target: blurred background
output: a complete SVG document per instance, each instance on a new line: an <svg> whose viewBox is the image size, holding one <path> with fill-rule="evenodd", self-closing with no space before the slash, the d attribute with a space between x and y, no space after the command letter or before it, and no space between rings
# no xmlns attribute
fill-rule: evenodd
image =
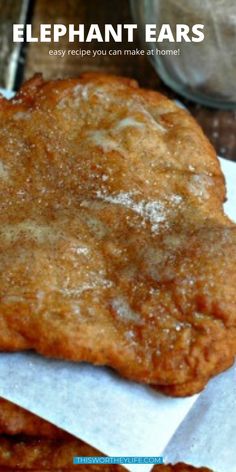
<svg viewBox="0 0 236 472"><path fill-rule="evenodd" d="M92 57L88 56L82 57L65 55L64 58L47 54L50 49L92 49L109 49L113 48L122 49L142 48L137 31L134 43L110 44L96 43L88 44L68 43L66 38L62 38L60 43L30 43L26 45L12 43L12 23L33 23L33 32L38 33L40 24L62 23L66 25L72 23L76 25L83 23L89 25L93 23L98 23L102 29L104 24L109 23L116 25L120 23L134 23L131 14L129 0L123 0L0 0L0 87L17 90L22 82L38 72L42 73L45 79L50 79L77 76L82 72L90 70L97 70L131 77L137 79L141 86L152 88L160 91L172 98L180 100L197 119L220 156L236 161L236 110L223 110L211 108L195 103L180 96L164 84L148 60L146 56L129 56L121 55ZM199 9L203 1L199 0Z"/></svg>

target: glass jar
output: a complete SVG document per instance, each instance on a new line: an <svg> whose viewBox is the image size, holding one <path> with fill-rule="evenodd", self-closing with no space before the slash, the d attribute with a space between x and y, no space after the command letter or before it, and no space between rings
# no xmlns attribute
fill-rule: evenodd
<svg viewBox="0 0 236 472"><path fill-rule="evenodd" d="M134 19L138 26L146 48L153 50L153 55L149 56L161 79L174 90L185 97L208 106L229 109L236 108L236 0L131 0L131 6ZM166 39L161 42L152 41L148 43L144 42L145 24L155 24L158 31L163 24L169 24L174 34L175 34L177 24L185 24L189 26L191 31L192 26L198 24L204 25L204 40L200 42L170 42ZM174 50L179 52L174 55Z"/></svg>

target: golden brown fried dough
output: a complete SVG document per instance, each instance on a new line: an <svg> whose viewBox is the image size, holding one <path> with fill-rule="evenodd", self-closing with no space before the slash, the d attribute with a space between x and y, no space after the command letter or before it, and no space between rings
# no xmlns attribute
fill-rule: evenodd
<svg viewBox="0 0 236 472"><path fill-rule="evenodd" d="M124 469L118 466L104 465L89 465L73 466L73 457L78 456L99 456L103 455L90 446L77 439L71 437L63 440L42 439L3 437L0 437L0 472L2 467L11 468L15 470L15 468L30 470L53 470L75 469L80 471L105 472L124 472Z"/></svg>
<svg viewBox="0 0 236 472"><path fill-rule="evenodd" d="M0 100L0 275L0 350L32 349L47 356L110 366L127 378L159 387L169 394L183 396L201 390L210 378L232 364L236 350L236 226L224 215L222 205L225 198L224 179L214 151L198 126L189 114L158 93L138 88L134 81L116 77L90 74L77 79L45 82L38 76L27 83L12 101Z"/></svg>
<svg viewBox="0 0 236 472"><path fill-rule="evenodd" d="M12 438L0 436L0 472L13 470L47 471L55 472L63 471L78 470L82 472L125 472L125 468L118 465L109 465L104 464L98 465L94 464L84 465L76 465L72 466L73 457L78 456L102 456L99 452L90 446L77 439L72 438L61 440L37 439L26 438L22 439L16 438ZM151 470L155 472L212 472L206 468L197 468L183 464L175 465L161 465L156 466Z"/></svg>
<svg viewBox="0 0 236 472"><path fill-rule="evenodd" d="M7 435L24 435L32 437L53 438L67 438L69 435L55 426L24 409L0 397L0 434Z"/></svg>

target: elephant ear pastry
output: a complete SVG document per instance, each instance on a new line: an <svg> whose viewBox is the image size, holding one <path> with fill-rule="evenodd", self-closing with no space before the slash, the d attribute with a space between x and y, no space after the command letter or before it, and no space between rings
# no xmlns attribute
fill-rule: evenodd
<svg viewBox="0 0 236 472"><path fill-rule="evenodd" d="M128 379L151 385L171 395L183 396L200 391L211 377L229 367L233 362L236 350L236 227L224 214L225 184L215 152L192 117L174 103L158 93L140 88L134 80L97 74L87 74L79 78L45 82L39 75L28 81L11 101L0 98L0 349L7 351L32 349L46 356L110 366Z"/></svg>

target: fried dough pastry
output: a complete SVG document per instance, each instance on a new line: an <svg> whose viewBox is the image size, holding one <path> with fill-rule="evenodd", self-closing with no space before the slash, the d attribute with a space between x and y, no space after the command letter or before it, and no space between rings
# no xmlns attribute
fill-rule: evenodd
<svg viewBox="0 0 236 472"><path fill-rule="evenodd" d="M110 366L129 379L154 385L171 395L184 396L201 390L210 378L232 364L236 351L236 227L224 214L222 205L225 199L225 184L215 152L196 123L189 114L158 93L140 89L133 80L95 74L88 74L78 79L45 82L39 75L26 83L13 100L0 100L0 288L0 349L7 351L32 349L46 356Z"/></svg>
<svg viewBox="0 0 236 472"><path fill-rule="evenodd" d="M70 435L48 422L20 407L0 397L0 435L24 435L32 437L39 437L51 439L59 439L66 438Z"/></svg>
<svg viewBox="0 0 236 472"><path fill-rule="evenodd" d="M73 470L99 472L124 472L124 468L119 466L103 465L89 465L73 466L73 457L78 456L103 456L98 451L79 440L72 437L71 436L65 440L55 439L35 439L23 437L23 438L0 436L0 472L2 467L10 467L14 470L16 468L30 470L65 470Z"/></svg>
<svg viewBox="0 0 236 472"><path fill-rule="evenodd" d="M77 439L56 440L23 438L9 438L0 436L0 472L6 471L6 472L19 470L20 471L24 470L39 471L63 472L75 470L82 472L124 472L128 469L118 465L103 464L73 465L73 457L78 456L102 456L99 452ZM156 466L151 470L155 472L212 472L206 468L197 468L183 464L167 465Z"/></svg>

